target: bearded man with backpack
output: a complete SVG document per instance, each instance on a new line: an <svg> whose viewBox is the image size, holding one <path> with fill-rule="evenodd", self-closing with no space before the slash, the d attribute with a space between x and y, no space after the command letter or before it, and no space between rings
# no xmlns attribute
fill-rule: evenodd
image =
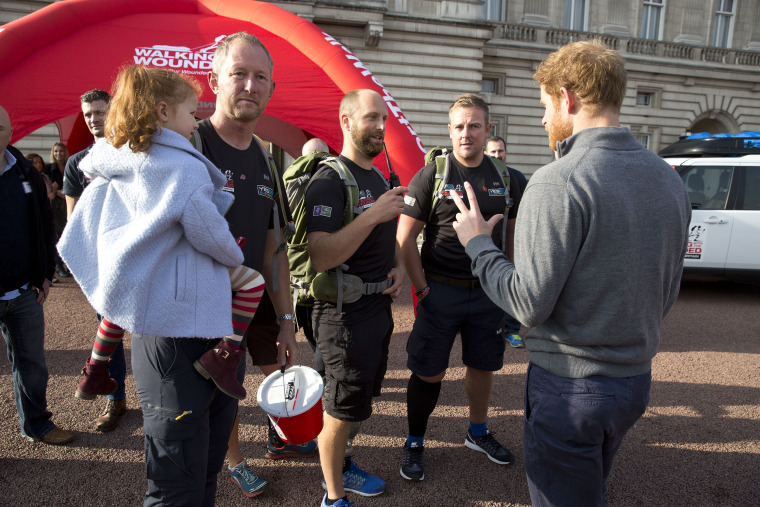
<svg viewBox="0 0 760 507"><path fill-rule="evenodd" d="M450 109L448 127L453 146L451 154L444 150L417 173L410 182L398 228L398 238L406 268L418 299L416 320L407 342L408 366L412 373L407 388L407 411L409 434L403 449L401 475L407 480L420 481L424 479L423 452L428 419L436 406L456 335L462 335L462 358L466 368L465 386L469 407L469 424L464 443L469 448L486 454L491 461L505 466L512 461L512 454L494 438L486 423L494 372L502 368L505 343L500 334L505 315L485 294L478 279L471 271L469 258L457 238L452 226L458 211L451 198L452 193L462 196L464 181L472 183L481 210L488 217L503 213L506 217L502 227L494 227L494 242L512 259L514 224L521 195L503 162L483 155L483 146L491 130L488 105L477 95L465 94L459 96ZM425 239L420 253L416 240L424 227Z"/></svg>
<svg viewBox="0 0 760 507"><path fill-rule="evenodd" d="M387 106L380 95L371 90L360 89L349 92L340 102L339 119L344 138L342 151L335 164L325 162L310 179L303 201L307 219L306 227L309 259L317 275L311 282L310 290L315 299L312 322L316 341L325 365L324 426L318 438L326 492L321 505L351 506L346 497L347 490L363 496L379 496L385 489L384 481L363 471L345 454L351 424L366 420L371 414L372 396L378 396L387 366L388 348L393 329L391 301L400 294L405 275L396 242L396 222L403 208L403 187L390 188L388 181L372 166L373 159L382 152L386 121L388 116ZM355 208L346 212L346 202L354 193L347 186L348 178L354 181L359 194ZM349 224L345 220L347 212L351 214Z"/></svg>

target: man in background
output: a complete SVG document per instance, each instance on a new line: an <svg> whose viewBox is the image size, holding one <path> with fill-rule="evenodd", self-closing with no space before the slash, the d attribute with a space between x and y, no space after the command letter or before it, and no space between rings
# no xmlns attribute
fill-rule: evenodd
<svg viewBox="0 0 760 507"><path fill-rule="evenodd" d="M109 376L117 381L117 388L115 392L107 396L107 401L103 411L95 422L96 431L109 432L117 427L120 417L126 413L126 398L125 389L126 367L123 342L121 340L112 355L108 367ZM81 107L85 123L93 137L93 143L104 136L106 118L111 97L106 91L94 89L83 94L80 98ZM79 164L91 149L92 144L86 148L70 157L66 163L63 181L63 193L65 197L67 210L67 218L70 217L79 198L89 183L88 179L79 168Z"/></svg>
<svg viewBox="0 0 760 507"><path fill-rule="evenodd" d="M57 427L51 420L52 414L47 408L46 392L49 376L44 355L44 322L43 305L47 298L55 269L55 234L52 210L44 181L36 169L9 143L13 129L7 111L0 105L0 321L0 331L6 343L8 356L12 364L14 393L22 433L27 439L53 445L67 444L74 439L74 435Z"/></svg>
<svg viewBox="0 0 760 507"><path fill-rule="evenodd" d="M502 330L502 334L507 343L512 347L517 348L525 347L519 334L521 324L512 316L505 312L505 322ZM491 136L486 141L484 151L485 154L498 159L506 163L506 158L507 152L505 140L498 136ZM507 166L510 172L510 176L513 177L519 188L522 195L527 185L527 180L522 172L512 167Z"/></svg>

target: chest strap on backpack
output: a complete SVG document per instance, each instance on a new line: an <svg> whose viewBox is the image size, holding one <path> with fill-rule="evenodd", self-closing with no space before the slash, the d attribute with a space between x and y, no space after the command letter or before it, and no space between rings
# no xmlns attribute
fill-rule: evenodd
<svg viewBox="0 0 760 507"><path fill-rule="evenodd" d="M330 157L324 160L329 165L338 173L346 188L347 194L347 201L344 207L344 218L343 222L344 226L350 222L365 210L358 205L359 195L358 184L349 170L337 157ZM392 279L375 283L365 283L361 294L366 295L374 294L382 292L392 285ZM335 267L338 287L337 308L338 313L342 313L343 291L343 265ZM379 175L381 179L384 183L387 191L391 188L390 183L376 167L372 166L372 170Z"/></svg>
<svg viewBox="0 0 760 507"><path fill-rule="evenodd" d="M501 234L502 248L505 253L507 252L507 229L508 215L510 210L513 205L513 200L510 195L510 178L508 170L505 164L500 160L490 156L485 156L492 164L500 178L505 191L505 209L502 221Z"/></svg>

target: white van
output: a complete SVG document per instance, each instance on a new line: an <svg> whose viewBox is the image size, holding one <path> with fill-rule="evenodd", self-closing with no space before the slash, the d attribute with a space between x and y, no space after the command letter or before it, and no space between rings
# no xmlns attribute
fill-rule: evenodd
<svg viewBox="0 0 760 507"><path fill-rule="evenodd" d="M665 148L659 154L678 171L686 186L692 203L692 216L689 232L689 244L684 263L684 274L694 274L744 280L760 280L760 131L749 137L718 137L688 138Z"/></svg>

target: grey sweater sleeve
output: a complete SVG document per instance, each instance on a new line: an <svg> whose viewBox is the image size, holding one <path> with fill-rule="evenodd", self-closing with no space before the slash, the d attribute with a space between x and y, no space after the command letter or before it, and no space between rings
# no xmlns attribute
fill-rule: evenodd
<svg viewBox="0 0 760 507"><path fill-rule="evenodd" d="M471 240L465 248L472 261L472 272L479 277L487 295L500 306L527 327L533 327L545 321L551 314L573 266L582 239L580 233L583 224L571 224L572 217L578 217L577 204L566 192L564 185L552 183L533 184L526 190L515 234L515 267L493 244L487 236L479 236Z"/></svg>

